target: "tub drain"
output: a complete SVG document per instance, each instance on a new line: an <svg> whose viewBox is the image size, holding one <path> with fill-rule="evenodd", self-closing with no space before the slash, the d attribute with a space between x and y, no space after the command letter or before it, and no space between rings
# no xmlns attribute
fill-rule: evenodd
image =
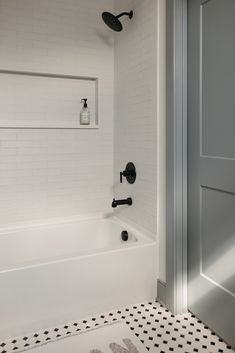
<svg viewBox="0 0 235 353"><path fill-rule="evenodd" d="M125 230L124 229L121 233L121 238L123 241L127 241L128 239L128 232Z"/></svg>

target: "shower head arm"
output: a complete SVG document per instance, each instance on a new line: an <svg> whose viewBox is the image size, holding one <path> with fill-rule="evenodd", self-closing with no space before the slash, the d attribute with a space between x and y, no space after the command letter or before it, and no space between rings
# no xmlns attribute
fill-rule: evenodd
<svg viewBox="0 0 235 353"><path fill-rule="evenodd" d="M130 20L133 16L133 11L129 11L131 12L123 12L115 17L118 18L119 18L125 15L128 16L129 16Z"/></svg>

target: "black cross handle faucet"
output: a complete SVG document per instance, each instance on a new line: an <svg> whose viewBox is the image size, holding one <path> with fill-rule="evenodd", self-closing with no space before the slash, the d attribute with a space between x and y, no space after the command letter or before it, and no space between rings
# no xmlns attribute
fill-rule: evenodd
<svg viewBox="0 0 235 353"><path fill-rule="evenodd" d="M120 172L120 183L124 182L123 181L123 177L126 177L126 181L127 179L128 183L133 184L135 182L136 178L136 170L135 166L132 162L128 162L125 169L123 172Z"/></svg>

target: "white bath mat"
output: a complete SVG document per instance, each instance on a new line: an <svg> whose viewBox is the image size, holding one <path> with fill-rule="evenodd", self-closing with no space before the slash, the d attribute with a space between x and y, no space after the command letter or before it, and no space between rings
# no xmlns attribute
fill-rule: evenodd
<svg viewBox="0 0 235 353"><path fill-rule="evenodd" d="M50 343L34 349L35 353L146 353L148 352L142 343L138 339L130 330L128 326L124 323L123 322L108 325L85 331L75 336L71 336L67 338Z"/></svg>

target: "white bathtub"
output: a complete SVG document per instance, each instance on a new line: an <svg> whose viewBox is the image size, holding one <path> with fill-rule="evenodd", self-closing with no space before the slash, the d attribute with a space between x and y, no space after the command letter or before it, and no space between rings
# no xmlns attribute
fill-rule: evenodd
<svg viewBox="0 0 235 353"><path fill-rule="evenodd" d="M4 230L0 231L0 340L50 326L80 318L126 305L154 299L156 294L156 243L150 238L130 227L116 220L101 219L94 220L37 226L30 226ZM123 242L120 235L122 230L128 230L129 238L127 242Z"/></svg>

